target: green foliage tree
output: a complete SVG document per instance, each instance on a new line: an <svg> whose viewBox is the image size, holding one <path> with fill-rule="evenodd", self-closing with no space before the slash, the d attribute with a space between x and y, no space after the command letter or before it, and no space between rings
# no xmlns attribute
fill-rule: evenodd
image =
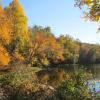
<svg viewBox="0 0 100 100"><path fill-rule="evenodd" d="M79 47L77 43L73 38L68 35L64 36L63 35L58 38L59 43L63 46L64 50L64 54L65 60L66 61L70 63L73 63L78 61L79 54L78 50L79 52Z"/></svg>
<svg viewBox="0 0 100 100"><path fill-rule="evenodd" d="M87 58L88 53L90 48L85 45L81 45L79 53L79 63L84 64L88 63Z"/></svg>
<svg viewBox="0 0 100 100"><path fill-rule="evenodd" d="M80 50L79 53L79 63L84 64L90 64L99 63L100 62L99 58L100 60L100 46L99 45L87 44L81 44Z"/></svg>
<svg viewBox="0 0 100 100"><path fill-rule="evenodd" d="M51 28L49 27L44 27L36 25L34 27L30 28L29 27L29 31L31 35L38 32L42 32L45 36L53 35L51 31Z"/></svg>
<svg viewBox="0 0 100 100"><path fill-rule="evenodd" d="M90 92L86 83L88 78L89 78L87 73L82 69L79 69L76 71L71 75L70 75L69 79L68 79L61 83L61 85L57 87L55 94L57 98L57 100L92 100L92 96Z"/></svg>
<svg viewBox="0 0 100 100"><path fill-rule="evenodd" d="M88 63L93 64L96 62L96 49L95 48L91 48L88 53L87 55L88 59L87 57L88 60Z"/></svg>

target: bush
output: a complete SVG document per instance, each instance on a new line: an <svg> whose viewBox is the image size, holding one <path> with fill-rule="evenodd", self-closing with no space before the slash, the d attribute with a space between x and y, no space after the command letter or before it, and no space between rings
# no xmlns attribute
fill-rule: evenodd
<svg viewBox="0 0 100 100"><path fill-rule="evenodd" d="M57 98L58 96L57 100L92 100L92 96L91 93L88 92L90 92L86 83L87 81L88 76L84 70L80 69L79 70L73 73L70 77L70 78L61 83L62 84L58 87L56 89L55 93L54 93Z"/></svg>
<svg viewBox="0 0 100 100"><path fill-rule="evenodd" d="M25 65L20 65L20 67L15 66L17 67L15 69L10 72L4 75L1 75L0 80L0 87L2 91L3 89L3 93L1 90L0 93L2 92L2 99L5 94L7 99L8 100L24 100L22 99L26 100L26 97L27 99L30 95L32 93L38 90L38 83L37 85L38 81L37 78L35 74L35 72L39 70L40 69L36 69L31 67L25 67Z"/></svg>

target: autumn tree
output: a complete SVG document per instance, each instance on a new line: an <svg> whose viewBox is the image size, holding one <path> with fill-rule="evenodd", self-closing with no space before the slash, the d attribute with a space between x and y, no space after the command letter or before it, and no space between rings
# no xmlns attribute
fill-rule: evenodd
<svg viewBox="0 0 100 100"><path fill-rule="evenodd" d="M26 17L23 9L20 3L19 4L19 0L13 0L7 8L5 8L5 10L7 13L12 23L12 41L9 46L9 49L10 53L20 54L24 55L26 51L25 50L27 49L29 38L28 34L28 30L27 17Z"/></svg>
<svg viewBox="0 0 100 100"><path fill-rule="evenodd" d="M44 35L46 34L42 32L44 31L40 32L37 32L32 34L30 38L31 38L32 43L31 46L30 51L29 62L30 60L33 64L37 64L48 65L52 63L57 63L59 61L63 60L63 50L60 45L57 41L55 37L49 34L48 36Z"/></svg>
<svg viewBox="0 0 100 100"><path fill-rule="evenodd" d="M100 1L98 0L75 0L76 2L76 6L80 7L81 8L86 5L88 9L85 11L85 18L88 18L93 21L99 21L100 19Z"/></svg>
<svg viewBox="0 0 100 100"><path fill-rule="evenodd" d="M83 18L87 19L88 21L88 19L92 21L99 22L100 20L100 0L75 0L75 6L80 7L78 8L83 9L84 6L86 8L84 12L84 17ZM98 32L100 29L100 28L98 28Z"/></svg>
<svg viewBox="0 0 100 100"><path fill-rule="evenodd" d="M1 5L0 7L0 66L5 65L7 65L9 63L10 59L9 55L7 51L6 46L10 43L11 39L11 25L9 19L6 15Z"/></svg>
<svg viewBox="0 0 100 100"><path fill-rule="evenodd" d="M34 33L38 32L42 32L45 36L53 35L52 31L51 33L51 28L47 26L48 27L44 27L36 25L31 28L29 28L29 32L33 34Z"/></svg>
<svg viewBox="0 0 100 100"><path fill-rule="evenodd" d="M88 63L93 64L96 62L96 49L95 48L91 48L88 53L87 58L88 59Z"/></svg>
<svg viewBox="0 0 100 100"><path fill-rule="evenodd" d="M82 43L80 48L79 55L79 63L84 64L92 64L100 62L99 60L100 54L100 46L95 44L94 46L94 44Z"/></svg>
<svg viewBox="0 0 100 100"><path fill-rule="evenodd" d="M87 56L90 49L91 48L86 45L82 44L80 48L79 55L79 63L83 64L87 64L88 62L88 58L87 60L88 56Z"/></svg>
<svg viewBox="0 0 100 100"><path fill-rule="evenodd" d="M67 63L73 63L78 61L79 53L79 45L77 43L71 36L67 35L66 36L62 35L58 38L59 43L63 46L64 50L64 55L66 64Z"/></svg>

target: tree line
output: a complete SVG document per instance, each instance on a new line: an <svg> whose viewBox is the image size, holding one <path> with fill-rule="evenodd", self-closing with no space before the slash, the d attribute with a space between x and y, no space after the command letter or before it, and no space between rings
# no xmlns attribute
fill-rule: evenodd
<svg viewBox="0 0 100 100"><path fill-rule="evenodd" d="M18 0L13 0L7 7L3 8L1 4L0 9L0 66L4 66L10 64L14 62L19 62L19 61L30 64L33 66L48 66L54 64L61 64L66 63L70 64L79 63L85 64L94 63L100 63L100 45L96 44L97 45L82 43L78 40L74 39L74 38L68 35L60 35L59 37L55 37L50 28L51 27L46 27L38 26L36 25L32 27L28 27L28 20L20 3Z"/></svg>

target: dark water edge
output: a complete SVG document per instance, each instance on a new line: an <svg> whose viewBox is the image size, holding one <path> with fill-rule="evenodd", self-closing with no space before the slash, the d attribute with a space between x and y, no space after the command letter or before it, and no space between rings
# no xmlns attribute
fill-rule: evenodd
<svg viewBox="0 0 100 100"><path fill-rule="evenodd" d="M64 65L60 65L56 67L52 67L54 66L46 68L38 73L39 78L41 79L41 77L44 78L43 80L42 78L43 83L45 78L47 78L48 82L49 85L53 85L53 86L57 85L60 81L64 80L64 74L67 73L68 74L73 73L79 69L80 68L81 68L86 71L90 73L92 73L92 78L88 80L88 85L90 89L90 90L94 92L94 91L99 94L100 94L100 64L90 64L86 65L74 64L62 64ZM49 76L49 80L48 78Z"/></svg>

